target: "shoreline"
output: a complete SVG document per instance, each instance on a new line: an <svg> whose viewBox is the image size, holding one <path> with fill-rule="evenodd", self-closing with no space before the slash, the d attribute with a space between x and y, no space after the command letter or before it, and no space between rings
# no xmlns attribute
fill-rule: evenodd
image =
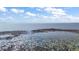
<svg viewBox="0 0 79 59"><path fill-rule="evenodd" d="M0 39L7 38L5 39L10 39L21 35L22 34L32 34L42 32L40 33L44 32L48 32L52 31L50 32L61 31L67 32L78 33L79 35L79 30L66 29L60 29L50 28L48 29L39 29L28 31L17 30L15 31L4 31L0 32Z"/></svg>
<svg viewBox="0 0 79 59"><path fill-rule="evenodd" d="M68 32L72 32L79 33L79 32L78 28L77 30L73 29L57 29L53 28L50 28L46 29L39 29L29 31L32 33L44 32L48 32L53 31L51 32L57 31L61 31ZM26 34L30 32L26 30L27 31L23 30L15 30L13 31L4 31L0 32L0 35L11 34L11 35L15 35L16 34L17 35L22 34Z"/></svg>

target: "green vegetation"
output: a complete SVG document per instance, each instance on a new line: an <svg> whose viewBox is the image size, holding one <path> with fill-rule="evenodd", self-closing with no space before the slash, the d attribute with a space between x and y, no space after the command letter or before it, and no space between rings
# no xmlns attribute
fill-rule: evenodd
<svg viewBox="0 0 79 59"><path fill-rule="evenodd" d="M38 46L34 47L34 49L32 50L39 51L79 51L79 41L77 40L53 40L49 42L46 42L42 43L42 46Z"/></svg>
<svg viewBox="0 0 79 59"><path fill-rule="evenodd" d="M47 34L46 35L45 37L45 33L41 34L39 32L38 36L37 34L30 35L32 36L23 34L13 38L10 38L9 40L6 38L4 38L4 40L0 38L1 42L0 40L0 51L79 51L79 34L75 35L75 37L73 37L74 35L72 37L70 36L68 36L68 34L71 35L69 33L67 34L65 32L65 35L61 34L63 35L58 34L60 35L59 37L56 33L57 36L53 35L54 36L51 36Z"/></svg>
<svg viewBox="0 0 79 59"><path fill-rule="evenodd" d="M19 44L19 42L18 41L15 41L14 43L12 42L12 43L10 42L10 45L6 49L3 49L4 48L6 47L6 45L2 46L2 49L3 51L12 51L12 50L17 50L17 51L79 51L79 40L78 39L77 40L75 39L75 40L56 40L56 39L52 39L48 41L33 41L33 42L24 42L25 43ZM15 43L15 45L14 44ZM16 43L15 42L16 42ZM8 43L9 44L9 43ZM13 43L13 44L12 43Z"/></svg>

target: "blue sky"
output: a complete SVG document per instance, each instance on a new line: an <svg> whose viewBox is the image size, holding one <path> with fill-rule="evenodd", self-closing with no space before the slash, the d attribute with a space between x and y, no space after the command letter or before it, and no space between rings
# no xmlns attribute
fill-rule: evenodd
<svg viewBox="0 0 79 59"><path fill-rule="evenodd" d="M72 22L76 23L77 22L78 24L79 20L79 8L77 7L0 7L0 22L13 22L28 23L72 23Z"/></svg>

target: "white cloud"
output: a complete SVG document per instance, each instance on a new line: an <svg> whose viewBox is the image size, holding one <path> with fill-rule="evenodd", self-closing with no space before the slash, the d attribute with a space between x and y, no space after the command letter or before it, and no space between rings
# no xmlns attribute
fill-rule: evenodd
<svg viewBox="0 0 79 59"><path fill-rule="evenodd" d="M50 16L46 16L42 15L42 19L43 17L42 21L44 18L45 22L56 23L79 23L79 17L78 16L74 16L67 14L63 9L57 8L48 7L50 8L45 7L47 8L40 9L44 11L45 11L50 14L52 15Z"/></svg>
<svg viewBox="0 0 79 59"><path fill-rule="evenodd" d="M78 16L73 16L66 13L67 12L60 8L44 7L44 8L37 8L38 11L43 11L45 12L52 15L50 16L49 15L47 16L47 15L45 16L45 15L39 13L39 14L33 13L29 11L29 12L27 12L24 14L24 10L21 10L21 9L12 8L11 11L15 13L23 13L22 15L24 20L21 21L28 21L28 22L37 22L37 23L41 23L42 22L42 23L47 23L48 22L48 23L55 23L56 21L57 23L62 23L63 22L63 23L72 23L72 22L79 23L79 17ZM0 20L3 20L3 21L14 21L15 23L16 21L19 22L19 20L17 20L17 18L14 18L14 17L4 17L4 18L0 18ZM6 8L0 7L0 11L6 12L7 11ZM28 20L26 20L26 17L27 19L31 19L31 21L30 20L29 21ZM30 16L34 16L34 17L30 17ZM7 16L4 14L4 16ZM26 15L24 16L24 15Z"/></svg>
<svg viewBox="0 0 79 59"><path fill-rule="evenodd" d="M69 15L68 18L70 22L78 22L79 24L79 16L75 16Z"/></svg>
<svg viewBox="0 0 79 59"><path fill-rule="evenodd" d="M16 9L14 8L10 10L13 12L16 13L24 13L24 10Z"/></svg>
<svg viewBox="0 0 79 59"><path fill-rule="evenodd" d="M79 23L79 17L70 15L65 15L67 16L62 16L56 17L58 16L48 17L52 19L51 20L49 19L51 21L59 23Z"/></svg>
<svg viewBox="0 0 79 59"><path fill-rule="evenodd" d="M56 8L48 7L50 8L46 7L44 8L37 8L38 11L44 11L50 14L51 14L51 16L47 15L49 16L46 16L42 14L43 15L39 14L35 14L30 12L25 13L30 16L35 16L35 18L31 20L35 22L36 21L38 24L39 22L46 23L74 23L72 22L78 23L79 21L79 17L70 15L66 13L63 9L57 8ZM29 17L28 17L28 18L32 19ZM35 19L36 19L38 20L34 20Z"/></svg>
<svg viewBox="0 0 79 59"><path fill-rule="evenodd" d="M39 8L36 9L37 11L41 11L41 9Z"/></svg>
<svg viewBox="0 0 79 59"><path fill-rule="evenodd" d="M44 8L47 8L45 7L37 7L36 10L41 11L43 11Z"/></svg>
<svg viewBox="0 0 79 59"><path fill-rule="evenodd" d="M43 18L49 18L49 16L43 16Z"/></svg>
<svg viewBox="0 0 79 59"><path fill-rule="evenodd" d="M6 17L2 17L1 16L0 21L5 22L13 22L15 20L14 17L10 16Z"/></svg>
<svg viewBox="0 0 79 59"><path fill-rule="evenodd" d="M44 9L44 10L54 15L58 15L58 16L62 15L66 15L65 11L62 9L55 8L49 7L47 8Z"/></svg>
<svg viewBox="0 0 79 59"><path fill-rule="evenodd" d="M36 16L36 14L30 12L26 12L26 15L31 16Z"/></svg>
<svg viewBox="0 0 79 59"><path fill-rule="evenodd" d="M43 16L43 18L46 18L46 22L48 20L51 22L55 22L59 23L57 22L62 23L62 22L66 23L79 22L79 17L70 15L66 13L63 9L58 8L46 7L47 8L43 8L43 10L52 15L50 16Z"/></svg>
<svg viewBox="0 0 79 59"><path fill-rule="evenodd" d="M6 8L2 7L0 7L0 11L2 12L6 12L7 11Z"/></svg>

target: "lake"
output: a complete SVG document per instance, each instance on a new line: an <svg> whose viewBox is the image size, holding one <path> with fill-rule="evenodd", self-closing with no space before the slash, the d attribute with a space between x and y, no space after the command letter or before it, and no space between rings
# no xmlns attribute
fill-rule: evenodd
<svg viewBox="0 0 79 59"><path fill-rule="evenodd" d="M20 50L22 51L27 50L31 50L29 51L36 50L34 51L39 50L37 51L41 50L46 51L44 50L48 51L46 50L53 51L51 50L58 51L63 50L61 51L66 50L79 50L79 33L72 32L62 31L55 31L43 32L35 33L31 33L31 30L42 29L54 28L61 29L74 29L79 30L79 24L77 23L45 23L41 24L41 23L36 24L32 24L31 22L31 24L19 23L15 24L17 23L0 23L0 31L15 31L17 30L28 31L28 34L22 34L16 37L13 37L9 39L3 38L2 40L2 37L5 37L1 35L0 42L0 50L12 50L10 51L15 50L15 51L18 50L16 51ZM7 36L9 36L8 34Z"/></svg>
<svg viewBox="0 0 79 59"><path fill-rule="evenodd" d="M27 23L29 24L25 23L0 23L0 31L7 31L20 30L28 30L29 31L35 29L46 29L44 28L48 29L46 28L52 28L65 29L79 29L79 23Z"/></svg>

